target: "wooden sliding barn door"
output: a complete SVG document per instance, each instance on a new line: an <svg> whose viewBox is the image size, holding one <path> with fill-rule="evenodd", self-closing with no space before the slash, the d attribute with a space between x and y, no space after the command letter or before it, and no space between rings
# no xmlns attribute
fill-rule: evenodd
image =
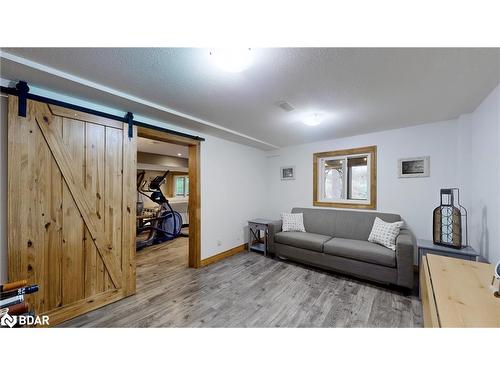
<svg viewBox="0 0 500 375"><path fill-rule="evenodd" d="M132 138L128 138L128 124L35 101L28 100L27 117L18 117L18 97L9 96L8 143L8 234L9 280L28 279L30 283L39 284L39 292L29 296L28 301L35 309L37 314L48 314L53 325L132 294L135 290L136 129Z"/></svg>

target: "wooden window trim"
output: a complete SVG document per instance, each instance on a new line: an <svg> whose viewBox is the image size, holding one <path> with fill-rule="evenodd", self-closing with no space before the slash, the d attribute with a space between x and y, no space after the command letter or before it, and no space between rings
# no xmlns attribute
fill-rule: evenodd
<svg viewBox="0 0 500 375"><path fill-rule="evenodd" d="M167 197L172 198L176 197L175 196L174 192L175 190L174 186L175 178L179 176L185 176L189 177L189 173L188 172L178 171L170 171L168 175L167 174L166 192Z"/></svg>
<svg viewBox="0 0 500 375"><path fill-rule="evenodd" d="M367 146L369 147L364 147L340 150L316 153L313 156L313 205L321 207L352 208L350 209L376 209L377 199L377 146ZM322 158L330 157L356 155L359 154L370 154L371 161L370 164L370 202L366 204L361 203L339 202L326 202L318 200L318 180L320 171L318 169L318 160Z"/></svg>

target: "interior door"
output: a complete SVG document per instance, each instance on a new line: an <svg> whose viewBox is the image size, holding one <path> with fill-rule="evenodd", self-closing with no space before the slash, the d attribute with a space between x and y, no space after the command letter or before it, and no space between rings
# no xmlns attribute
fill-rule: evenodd
<svg viewBox="0 0 500 375"><path fill-rule="evenodd" d="M50 315L50 324L53 325L135 293L135 218L136 128L132 137L128 137L128 124L93 115L35 101L28 100L27 117L18 117L18 97L9 96L8 144L8 232L9 280L26 279L40 287L39 292L29 296L27 300L37 313Z"/></svg>

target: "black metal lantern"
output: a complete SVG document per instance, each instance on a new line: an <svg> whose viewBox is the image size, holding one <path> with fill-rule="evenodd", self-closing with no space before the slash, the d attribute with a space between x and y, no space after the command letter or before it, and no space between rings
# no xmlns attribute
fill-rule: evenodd
<svg viewBox="0 0 500 375"><path fill-rule="evenodd" d="M465 208L460 205L459 192L458 188L440 189L440 205L434 209L433 216L433 242L436 244L456 248L461 248L468 245L467 220L467 212ZM456 195L456 205L455 202L455 193Z"/></svg>

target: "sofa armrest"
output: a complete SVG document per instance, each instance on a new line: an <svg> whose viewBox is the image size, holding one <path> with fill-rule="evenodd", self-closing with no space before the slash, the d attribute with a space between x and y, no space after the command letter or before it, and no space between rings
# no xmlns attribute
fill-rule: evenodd
<svg viewBox="0 0 500 375"><path fill-rule="evenodd" d="M412 289L414 280L414 255L416 251L416 241L415 237L409 229L402 228L396 240L396 261L398 276L397 284L404 287Z"/></svg>
<svg viewBox="0 0 500 375"><path fill-rule="evenodd" d="M269 224L268 227L268 252L275 254L274 247L274 238L275 234L282 231L282 221L280 220L276 220Z"/></svg>

